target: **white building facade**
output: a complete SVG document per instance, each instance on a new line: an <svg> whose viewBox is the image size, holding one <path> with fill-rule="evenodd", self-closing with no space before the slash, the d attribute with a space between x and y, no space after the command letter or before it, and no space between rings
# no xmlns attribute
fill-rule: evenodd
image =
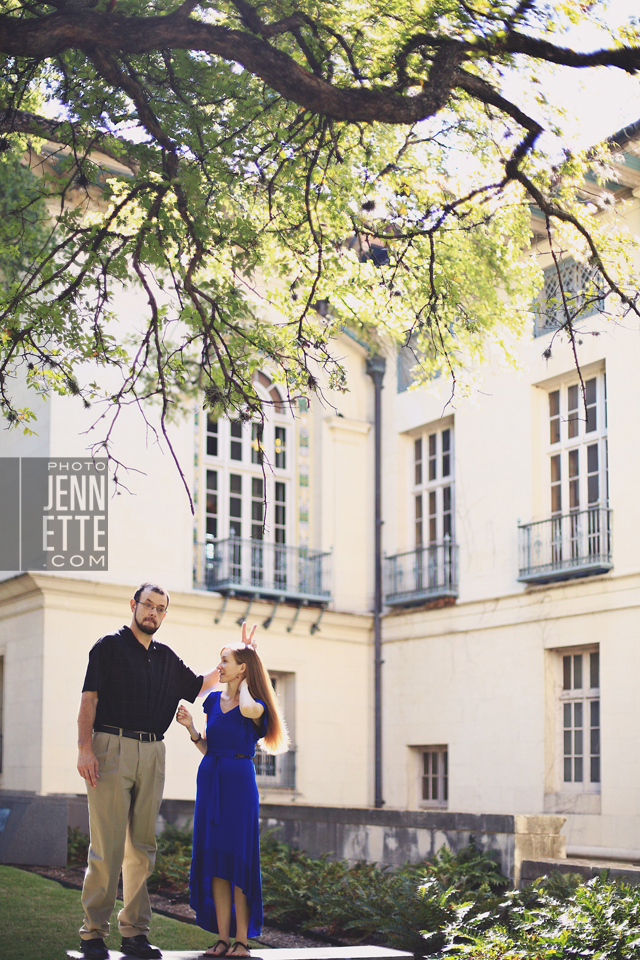
<svg viewBox="0 0 640 960"><path fill-rule="evenodd" d="M640 858L640 767L635 732L640 726L640 702L633 692L640 672L640 514L634 498L640 479L640 332L632 320L613 322L598 303L579 319L578 361L549 311L520 349L518 370L496 357L481 372L481 385L469 398L449 402L450 384L436 381L428 388L408 389L403 359L389 353L383 393L383 503L384 587L382 705L383 795L386 809L481 814L562 814L569 854ZM88 651L97 638L128 621L128 600L141 580L159 581L172 593L169 614L159 636L197 671L209 670L244 618L259 625L259 647L282 699L293 740L289 756L259 759L256 770L264 803L368 808L374 802L373 597L374 553L373 384L366 372L367 349L345 334L336 346L347 367L350 393L288 408L270 370L256 374L256 391L272 405L265 426L217 418L198 404L189 407L170 433L194 502L194 516L170 455L127 413L117 436L117 458L129 468L123 490L109 503L109 567L107 571L5 571L0 586L0 665L2 681L2 789L74 795L83 789L76 770L75 722ZM93 411L80 412L73 401L54 397L41 406L37 438L5 433L0 440L2 457L85 457ZM167 799L193 800L198 756L176 726L168 732ZM640 161L631 142L619 167L625 229L640 237ZM553 273L547 274L546 296L552 300Z"/></svg>

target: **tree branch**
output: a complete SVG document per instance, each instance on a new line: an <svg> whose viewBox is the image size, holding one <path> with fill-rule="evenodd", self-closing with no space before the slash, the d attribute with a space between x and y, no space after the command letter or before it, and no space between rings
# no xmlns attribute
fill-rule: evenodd
<svg viewBox="0 0 640 960"><path fill-rule="evenodd" d="M391 88L369 89L338 87L307 70L289 55L266 42L262 37L195 20L184 15L183 8L164 17L134 17L75 8L36 19L23 19L0 15L0 51L11 56L45 59L72 48L90 52L99 47L102 56L143 54L155 50L186 49L208 53L240 63L285 98L309 110L338 120L408 124L434 116L446 103L451 90L451 78L454 68L468 52L485 53L490 56L506 52L518 52L573 66L615 65L632 72L640 68L640 49L626 48L600 51L592 54L580 54L516 33L510 34L502 44L472 44L421 34L404 46L406 51L414 44L428 43L437 51L429 77L418 96L402 96Z"/></svg>
<svg viewBox="0 0 640 960"><path fill-rule="evenodd" d="M90 138L92 148L129 168L134 174L138 168L138 162L115 152L105 143L105 138L113 142L115 138L84 130L79 125L63 121L54 120L19 109L7 108L0 115L0 134L21 133L69 146L69 140L73 140L74 136L81 139ZM65 135L67 131L71 131L71 137Z"/></svg>

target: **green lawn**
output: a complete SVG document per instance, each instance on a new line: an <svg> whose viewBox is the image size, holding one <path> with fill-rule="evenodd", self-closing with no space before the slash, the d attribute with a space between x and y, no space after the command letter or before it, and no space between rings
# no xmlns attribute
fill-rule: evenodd
<svg viewBox="0 0 640 960"><path fill-rule="evenodd" d="M29 872L6 866L0 866L0 956L5 960L64 960L65 949L79 950L78 930L82 919L79 891L68 889L55 882ZM165 950L203 950L216 940L216 936L196 926L154 914L151 924L150 941ZM110 949L119 950L120 938L117 929L116 912L122 907L118 901L111 922L111 933L106 942Z"/></svg>

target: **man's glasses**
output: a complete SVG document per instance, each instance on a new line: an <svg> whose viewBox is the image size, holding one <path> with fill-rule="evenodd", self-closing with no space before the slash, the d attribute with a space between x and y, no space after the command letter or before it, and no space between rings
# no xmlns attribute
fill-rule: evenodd
<svg viewBox="0 0 640 960"><path fill-rule="evenodd" d="M166 608L161 605L157 606L147 601L134 601L139 605L144 607L151 612L156 612L160 616L165 613Z"/></svg>

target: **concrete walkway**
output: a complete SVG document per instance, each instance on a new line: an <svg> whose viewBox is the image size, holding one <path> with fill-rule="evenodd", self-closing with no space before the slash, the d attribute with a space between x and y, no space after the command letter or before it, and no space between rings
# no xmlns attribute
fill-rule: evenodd
<svg viewBox="0 0 640 960"><path fill-rule="evenodd" d="M327 946L319 946L314 948L273 949L263 948L251 949L251 958L263 960L397 960L413 957L413 954L389 948L374 946L333 947ZM163 951L163 960L197 960L203 955L197 951ZM83 960L82 954L77 951L67 951L67 957L71 960ZM109 960L121 960L125 956L117 951L110 951Z"/></svg>

